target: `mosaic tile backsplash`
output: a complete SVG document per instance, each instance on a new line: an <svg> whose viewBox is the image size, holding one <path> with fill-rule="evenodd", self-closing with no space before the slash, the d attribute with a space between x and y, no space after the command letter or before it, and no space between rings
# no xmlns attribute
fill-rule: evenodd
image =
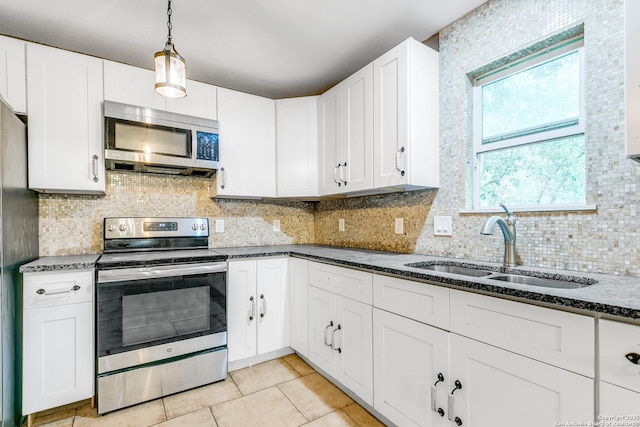
<svg viewBox="0 0 640 427"><path fill-rule="evenodd" d="M215 219L225 219L225 229L223 233L211 233L209 243L210 248L216 247L313 243L314 237L314 209L312 203L298 202L268 202L225 200L211 200L210 195L210 180L205 178L179 177L111 171L107 173L106 197L90 196L43 194L39 195L40 215L40 256L98 253L102 253L102 229L104 217L131 216L189 216L208 217L212 226ZM273 219L281 220L281 232L273 231Z"/></svg>
<svg viewBox="0 0 640 427"><path fill-rule="evenodd" d="M638 276L640 272L639 230L637 186L640 178L640 164L625 158L623 47L623 0L556 0L549 2L534 0L491 0L440 32L440 129L441 187L436 190L316 202L282 202L210 200L208 179L108 172L107 197L40 195L40 255L97 253L101 251L102 218L106 216L201 216L225 219L225 232L211 235L210 247L311 243L328 244L488 261L502 261L504 247L501 232L491 236L480 235L479 230L490 214L460 214L461 209L470 208L471 92L470 73L577 26L583 26L585 59L587 204L597 205L597 211L540 213L517 213L517 258L520 265L578 271ZM449 237L433 236L433 217L441 215L452 216L453 235ZM404 234L394 233L394 218L404 218ZM282 232L273 232L272 219L280 219ZM339 218L345 219L345 232L338 231Z"/></svg>

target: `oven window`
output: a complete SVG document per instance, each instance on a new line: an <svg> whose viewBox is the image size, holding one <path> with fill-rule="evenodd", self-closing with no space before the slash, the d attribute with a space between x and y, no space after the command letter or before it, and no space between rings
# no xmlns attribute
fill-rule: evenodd
<svg viewBox="0 0 640 427"><path fill-rule="evenodd" d="M206 331L210 328L210 288L206 286L129 295L124 295L122 301L122 340L124 346L144 343Z"/></svg>
<svg viewBox="0 0 640 427"><path fill-rule="evenodd" d="M226 273L210 273L206 274L135 280L110 283L98 283L97 300L97 311L98 329L97 340L99 357L200 336L225 332L227 328L226 311Z"/></svg>

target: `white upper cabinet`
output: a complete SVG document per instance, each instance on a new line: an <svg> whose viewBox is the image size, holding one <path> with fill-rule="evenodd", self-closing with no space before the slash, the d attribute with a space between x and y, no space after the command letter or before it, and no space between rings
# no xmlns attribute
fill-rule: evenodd
<svg viewBox="0 0 640 427"><path fill-rule="evenodd" d="M318 96L276 100L276 130L277 152L277 197L314 197L318 195L318 143L317 108Z"/></svg>
<svg viewBox="0 0 640 427"><path fill-rule="evenodd" d="M29 164L29 189L46 192L92 194L105 194L105 171L103 153L102 103L103 99L103 60L66 51L34 44L27 44L27 79L28 85L27 100L29 120L28 132Z"/></svg>
<svg viewBox="0 0 640 427"><path fill-rule="evenodd" d="M628 0L624 2L625 6L625 83L626 105L626 126L627 148L627 155L639 161L640 153L640 53L637 47L637 43L640 38L640 25L637 24L640 19L640 2Z"/></svg>
<svg viewBox="0 0 640 427"><path fill-rule="evenodd" d="M179 99L171 99L165 98L155 93L155 75L153 71L110 61L104 61L104 96L105 100L118 102L150 108L169 111L182 114L210 119L217 119L217 88L211 85L189 80L187 82L187 97Z"/></svg>
<svg viewBox="0 0 640 427"><path fill-rule="evenodd" d="M439 187L439 54L411 37L373 62L374 84L374 155L374 188L382 188L400 186L404 189Z"/></svg>
<svg viewBox="0 0 640 427"><path fill-rule="evenodd" d="M216 174L214 196L220 197L259 198L276 196L276 188L275 101L270 99L218 87L218 115L220 123L220 168Z"/></svg>
<svg viewBox="0 0 640 427"><path fill-rule="evenodd" d="M319 102L320 169L321 178L320 195L326 195L356 192L373 189L373 71L371 63L321 96Z"/></svg>
<svg viewBox="0 0 640 427"><path fill-rule="evenodd" d="M26 93L25 48L25 44L23 41L1 36L0 37L0 94L17 113L26 113Z"/></svg>

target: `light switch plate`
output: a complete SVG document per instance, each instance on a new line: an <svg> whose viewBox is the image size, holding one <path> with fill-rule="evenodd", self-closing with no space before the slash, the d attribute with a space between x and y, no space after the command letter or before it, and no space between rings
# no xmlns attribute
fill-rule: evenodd
<svg viewBox="0 0 640 427"><path fill-rule="evenodd" d="M340 232L344 232L345 230L345 220L342 218L340 218L339 221L339 230Z"/></svg>
<svg viewBox="0 0 640 427"><path fill-rule="evenodd" d="M434 235L439 236L452 236L452 223L451 216L434 216Z"/></svg>
<svg viewBox="0 0 640 427"><path fill-rule="evenodd" d="M276 219L274 219L273 222L273 231L276 232L280 232L281 230L281 224L280 220Z"/></svg>
<svg viewBox="0 0 640 427"><path fill-rule="evenodd" d="M223 233L224 231L224 220L222 219L216 219L215 222L215 232L218 233Z"/></svg>

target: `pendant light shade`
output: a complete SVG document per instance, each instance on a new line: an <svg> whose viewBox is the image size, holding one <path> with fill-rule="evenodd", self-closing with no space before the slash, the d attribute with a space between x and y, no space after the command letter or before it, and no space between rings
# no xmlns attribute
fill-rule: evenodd
<svg viewBox="0 0 640 427"><path fill-rule="evenodd" d="M155 53L154 60L156 80L155 85L155 91L160 95L169 98L181 98L186 96L186 63L183 57L179 55L172 42L171 29L172 29L171 18L172 11L171 6L171 0L168 0L168 7L167 12L168 20L167 24L168 30L168 38L165 46L163 50Z"/></svg>

